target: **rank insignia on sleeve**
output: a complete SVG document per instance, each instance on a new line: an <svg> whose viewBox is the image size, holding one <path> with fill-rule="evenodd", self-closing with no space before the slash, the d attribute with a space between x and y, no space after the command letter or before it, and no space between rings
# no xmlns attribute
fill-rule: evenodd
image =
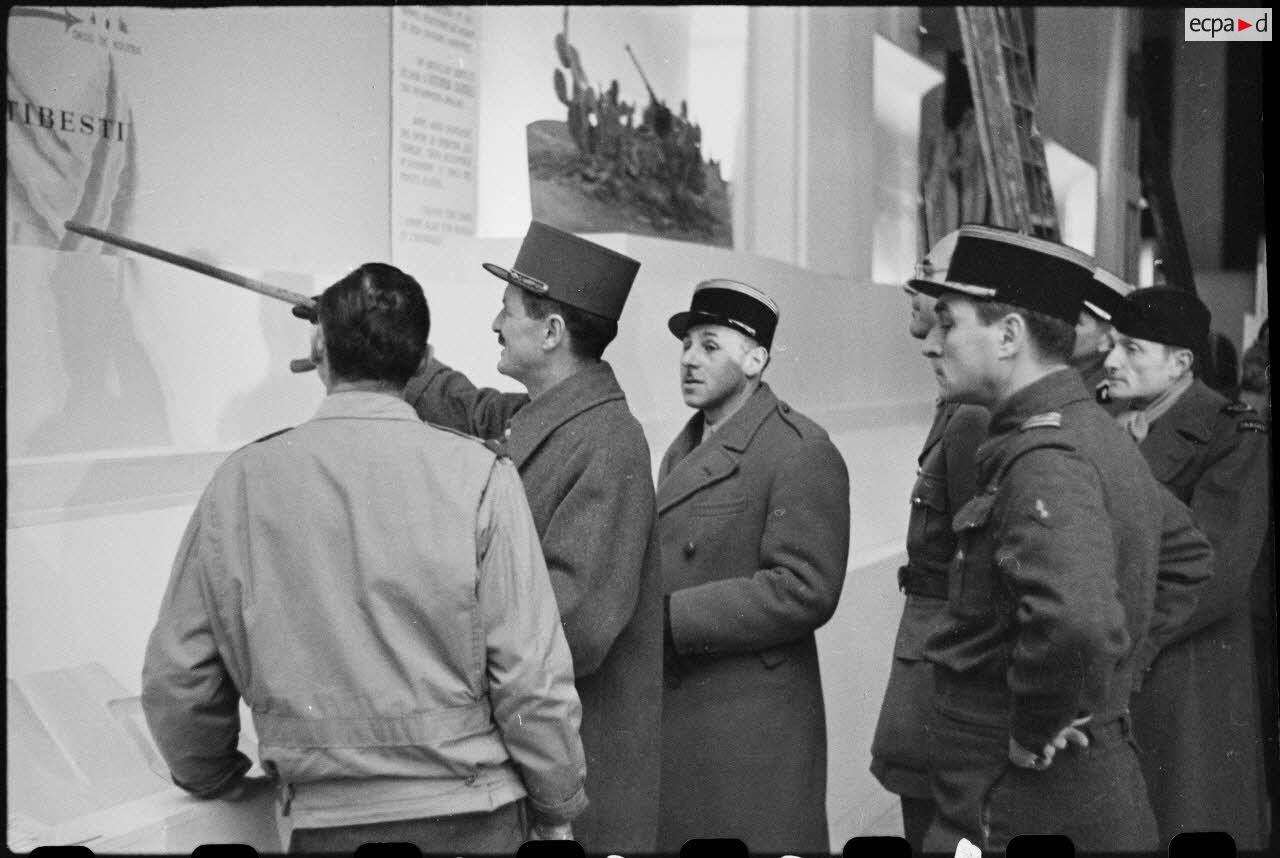
<svg viewBox="0 0 1280 858"><path fill-rule="evenodd" d="M1258 419L1243 419L1237 422L1237 432L1253 432L1266 433L1268 430L1266 423Z"/></svg>
<svg viewBox="0 0 1280 858"><path fill-rule="evenodd" d="M1062 416L1060 412L1052 411L1031 416L1022 422L1019 427L1020 431L1026 431L1030 429L1041 428L1060 428L1062 424Z"/></svg>

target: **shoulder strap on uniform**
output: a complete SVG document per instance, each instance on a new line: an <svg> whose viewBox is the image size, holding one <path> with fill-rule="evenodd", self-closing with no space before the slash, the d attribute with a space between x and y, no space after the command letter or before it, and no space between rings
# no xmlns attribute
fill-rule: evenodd
<svg viewBox="0 0 1280 858"><path fill-rule="evenodd" d="M1063 417L1060 412L1051 411L1030 416L1019 425L1019 434L1010 436L998 446L998 458L993 464L995 468L985 469L989 476L984 476L986 493L995 493L1011 466L1025 454L1038 449L1049 448L1072 450L1076 448L1067 434L1062 432L1040 431L1023 434L1035 430L1062 429Z"/></svg>
<svg viewBox="0 0 1280 858"><path fill-rule="evenodd" d="M483 439L447 426L436 424L429 421L423 421L423 425L428 426L433 429L448 433L485 447L488 451L500 457L508 457L506 452L504 439Z"/></svg>
<svg viewBox="0 0 1280 858"><path fill-rule="evenodd" d="M1061 428L1062 424L1062 416L1060 412L1055 411L1052 411L1030 416L1019 425L1019 431L1026 431L1038 428Z"/></svg>
<svg viewBox="0 0 1280 858"><path fill-rule="evenodd" d="M233 452L237 453L250 447L256 444L264 442L288 432L296 427L286 427L265 435L239 447Z"/></svg>
<svg viewBox="0 0 1280 858"><path fill-rule="evenodd" d="M286 427L267 434L249 443L253 444L260 443L269 440L292 430L295 427Z"/></svg>

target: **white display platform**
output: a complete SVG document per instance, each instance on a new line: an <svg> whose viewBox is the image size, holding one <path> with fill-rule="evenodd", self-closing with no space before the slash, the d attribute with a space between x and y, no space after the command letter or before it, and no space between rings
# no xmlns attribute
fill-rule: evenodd
<svg viewBox="0 0 1280 858"><path fill-rule="evenodd" d="M116 852L185 854L206 843L245 843L261 851L280 851L271 792L240 802L195 799L172 783L146 728L137 696L132 697L98 663L28 675L7 681L7 847L18 853L40 846L81 844L99 854ZM255 756L253 735L244 734L241 749Z"/></svg>

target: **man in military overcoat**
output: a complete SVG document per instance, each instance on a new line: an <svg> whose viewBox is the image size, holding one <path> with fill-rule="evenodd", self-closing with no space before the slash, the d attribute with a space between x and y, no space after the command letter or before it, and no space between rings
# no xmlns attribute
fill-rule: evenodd
<svg viewBox="0 0 1280 858"><path fill-rule="evenodd" d="M912 492L906 544L907 562L898 572L898 583L906 598L896 637L890 675L873 739L871 771L885 788L901 797L904 836L917 854L923 849L923 838L934 814L927 769L926 723L932 708L932 665L922 659L927 634L946 603L947 570L956 545L950 518L976 491L975 453L986 434L987 411L979 406L940 401L918 460L917 479ZM933 311L934 299L907 286L912 308L907 332L922 341L936 321ZM932 259L947 249L943 246L929 253L918 267L917 276L925 276L932 271ZM954 231L944 240L955 241Z"/></svg>
<svg viewBox="0 0 1280 858"><path fill-rule="evenodd" d="M1152 623L1160 563L1179 544L1188 580L1207 576L1211 551L1185 510L1156 482L1140 456L1069 366L1082 295L1093 274L1092 260L1064 245L991 227L963 226L943 270L909 285L939 298L925 348L945 398L989 407L989 437L977 454L979 492L952 519L959 544L949 576L948 605L925 648L935 667L934 713L929 732L930 777L938 814L926 837L926 850L953 852L962 837L986 851L1002 851L1016 834L1064 834L1082 851L1152 850L1157 846L1156 828L1129 732L1128 706L1133 670Z"/></svg>
<svg viewBox="0 0 1280 858"><path fill-rule="evenodd" d="M1215 556L1213 577L1201 591L1194 615L1157 642L1162 646L1132 703L1140 758L1164 845L1182 831L1216 830L1231 833L1238 849L1259 850L1265 845L1264 759L1249 594L1270 521L1268 426L1248 404L1228 401L1195 375L1209 338L1210 312L1193 293L1167 286L1131 292L1117 320L1117 343L1106 359L1111 393L1129 407L1118 416L1158 479L1190 508L1193 519L1212 544Z"/></svg>
<svg viewBox="0 0 1280 858"><path fill-rule="evenodd" d="M589 851L654 852L657 827L662 638L661 593L653 535L654 495L649 447L603 352L616 334L617 323L640 263L602 246L534 221L510 270L485 262L485 269L508 282L493 327L502 348L497 370L526 385L528 396L475 388L465 376L431 357L410 382L404 394L422 419L490 439L516 463L528 497L572 656L582 715L581 735L587 758L587 810L573 822L574 837Z"/></svg>
<svg viewBox="0 0 1280 858"><path fill-rule="evenodd" d="M675 853L688 838L737 837L753 851L827 852L825 715L814 631L829 619L837 605L847 564L849 541L849 491L846 464L824 430L783 402L761 381L778 319L777 305L759 290L732 280L709 280L696 287L690 310L671 317L668 328L683 341L680 374L683 400L697 411L668 449L658 472L658 528L666 601L660 849Z"/></svg>

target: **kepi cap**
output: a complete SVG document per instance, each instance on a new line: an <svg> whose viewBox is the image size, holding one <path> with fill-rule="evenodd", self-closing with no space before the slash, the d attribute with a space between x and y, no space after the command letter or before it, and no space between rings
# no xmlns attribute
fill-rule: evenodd
<svg viewBox="0 0 1280 858"><path fill-rule="evenodd" d="M1063 244L997 227L969 224L942 238L917 266L915 276L908 281L908 286L932 297L941 297L950 292L961 293L975 298L1005 303L1058 318L1074 326L1077 322L1084 297L1092 282L1095 266L1089 255Z"/></svg>
<svg viewBox="0 0 1280 858"><path fill-rule="evenodd" d="M1106 269L1099 267L1094 272L1092 284L1087 288L1085 296L1082 302L1083 308L1104 321L1112 321L1114 316L1120 312L1124 304L1124 297L1134 290L1134 286Z"/></svg>
<svg viewBox="0 0 1280 858"><path fill-rule="evenodd" d="M610 249L537 221L532 221L512 267L507 269L492 263L481 263L487 271L533 294L553 299L573 307L616 322L619 318L640 265L638 261Z"/></svg>
<svg viewBox="0 0 1280 858"><path fill-rule="evenodd" d="M690 327L702 324L717 324L727 326L751 337L768 350L771 346L779 316L778 306L767 294L745 283L726 279L711 279L699 283L694 290L689 310L675 314L669 319L668 328L678 338L683 338Z"/></svg>
<svg viewBox="0 0 1280 858"><path fill-rule="evenodd" d="M1117 330L1126 336L1168 345L1191 349L1197 356L1204 355L1210 331L1211 314L1205 304L1193 293L1172 287L1150 287L1135 290L1126 297L1124 305L1113 321Z"/></svg>

